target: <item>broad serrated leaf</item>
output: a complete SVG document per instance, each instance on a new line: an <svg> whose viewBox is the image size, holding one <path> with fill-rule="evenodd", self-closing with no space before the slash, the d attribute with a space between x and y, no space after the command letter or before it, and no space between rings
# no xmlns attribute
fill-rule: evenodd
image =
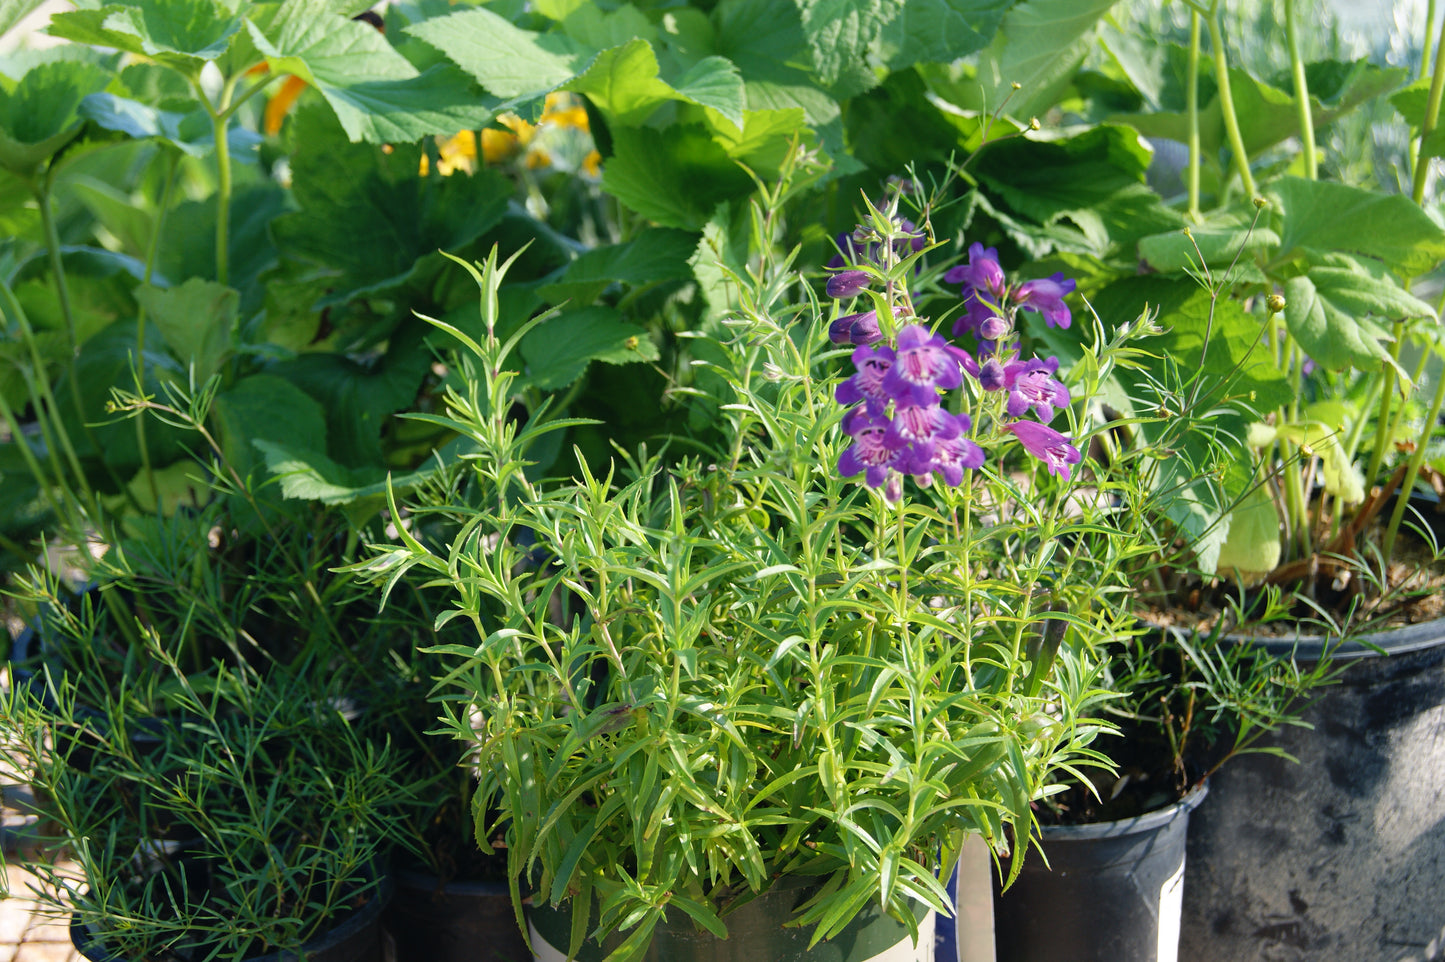
<svg viewBox="0 0 1445 962"><path fill-rule="evenodd" d="M673 85L678 95L693 103L715 110L741 131L744 125L745 87L737 66L725 58L718 56L709 56L698 61Z"/></svg>
<svg viewBox="0 0 1445 962"><path fill-rule="evenodd" d="M908 0L881 29L881 45L884 61L894 70L920 63L949 63L984 49L993 41L1008 10L1016 0Z"/></svg>
<svg viewBox="0 0 1445 962"><path fill-rule="evenodd" d="M567 387L581 376L593 360L616 364L658 359L658 350L645 329L624 321L610 308L593 307L558 314L528 334L521 342L521 354L526 363L526 378L532 384L546 391Z"/></svg>
<svg viewBox="0 0 1445 962"><path fill-rule="evenodd" d="M1427 109L1429 92L1432 81L1431 76L1424 76L1398 90L1390 96L1389 101L1412 128L1417 130L1422 128Z"/></svg>
<svg viewBox="0 0 1445 962"><path fill-rule="evenodd" d="M195 383L202 383L218 370L221 363L229 354L235 334L240 295L233 289L201 278L190 278L178 287L164 289L144 285L134 292L138 303L145 308L154 324L160 329L171 352L185 368L195 370Z"/></svg>
<svg viewBox="0 0 1445 962"><path fill-rule="evenodd" d="M136 0L132 2L55 14L48 30L53 35L91 46L115 48L129 53L142 55L194 77L206 63L222 57L242 28L243 21L230 9L215 0Z"/></svg>
<svg viewBox="0 0 1445 962"><path fill-rule="evenodd" d="M27 71L12 90L0 89L0 166L22 177L28 176L36 167L53 156L79 134L83 125L80 107L85 98L104 89L114 77L110 72L95 64L81 61L61 60L40 64Z"/></svg>
<svg viewBox="0 0 1445 962"><path fill-rule="evenodd" d="M573 77L594 52L561 34L541 34L519 28L486 8L475 8L410 25L406 31L439 50L493 94L505 98L537 96L553 90Z"/></svg>
<svg viewBox="0 0 1445 962"><path fill-rule="evenodd" d="M628 207L662 225L697 230L706 222L717 202L750 193L751 181L701 125L673 125L666 129L621 127L613 131L615 153L604 166L603 183L605 189Z"/></svg>
<svg viewBox="0 0 1445 962"><path fill-rule="evenodd" d="M1139 257L1155 270L1162 272L1178 272L1198 268L1205 265L1218 272L1237 261L1245 269L1252 267L1253 256L1256 252L1273 249L1280 244L1279 234L1263 224L1251 226L1251 217L1242 213L1224 211L1210 215L1203 223L1189 226L1189 234L1179 229L1142 238L1138 244Z"/></svg>
<svg viewBox="0 0 1445 962"><path fill-rule="evenodd" d="M636 39L623 45L600 52L585 71L565 84L564 89L587 95L591 101L619 124L639 124L661 104L675 95L671 87L658 78L659 65L651 47L646 40Z"/></svg>
<svg viewBox="0 0 1445 962"><path fill-rule="evenodd" d="M257 441L268 441L301 451L324 451L327 442L325 414L319 403L287 380L265 372L243 378L216 396L212 412L220 427L220 440L228 462L244 477L259 469Z"/></svg>
<svg viewBox="0 0 1445 962"><path fill-rule="evenodd" d="M688 259L697 242L697 234L674 229L652 228L643 231L627 243L597 248L581 255L568 266L559 279L540 288L538 292L548 303L557 304L570 300L574 307L586 306L606 287L615 282L634 284L691 278Z"/></svg>
<svg viewBox="0 0 1445 962"><path fill-rule="evenodd" d="M1325 252L1342 251L1374 257L1412 277L1428 271L1445 257L1445 231L1405 195L1383 193L1336 183L1286 176L1270 185L1270 192L1278 202L1282 220L1276 224L1281 237L1280 255L1288 256L1298 250Z"/></svg>
<svg viewBox="0 0 1445 962"><path fill-rule="evenodd" d="M582 0L562 18L563 32L585 47L605 49L622 45L634 39L641 39L648 42L658 39L658 28L638 8L628 3L623 3L615 8L605 11L591 0Z"/></svg>
<svg viewBox="0 0 1445 962"><path fill-rule="evenodd" d="M397 146L389 153L374 145L350 143L319 106L301 112L296 118L299 149L292 162L294 197L301 210L275 218L271 230L281 251L337 273L326 303L343 302L359 294L392 289L406 280L422 258L435 258L438 250L460 250L497 223L505 210L512 189L503 176L491 169L468 175L417 177L422 152L416 146Z"/></svg>
<svg viewBox="0 0 1445 962"><path fill-rule="evenodd" d="M978 56L977 76L981 91L977 109L995 110L1013 93L1012 84L1020 84L1020 88L1009 101L1007 109L1013 116L1024 118L1040 113L1054 102L1058 94L1071 80L1088 49L1088 37L1115 0L1028 0L1014 5L1004 16L992 41Z"/></svg>
<svg viewBox="0 0 1445 962"><path fill-rule="evenodd" d="M902 0L793 0L799 11L805 38L812 52L814 69L824 84L834 84L852 63L864 61L887 23L896 18L904 7Z"/></svg>
<svg viewBox="0 0 1445 962"><path fill-rule="evenodd" d="M1291 335L1308 356L1328 370L1341 370L1352 367L1365 371L1378 371L1389 357L1385 343L1392 339L1380 325L1335 301L1335 295L1348 288L1350 281L1334 272L1320 277L1317 285L1313 270L1310 274L1290 279L1283 285L1286 299L1285 318Z"/></svg>

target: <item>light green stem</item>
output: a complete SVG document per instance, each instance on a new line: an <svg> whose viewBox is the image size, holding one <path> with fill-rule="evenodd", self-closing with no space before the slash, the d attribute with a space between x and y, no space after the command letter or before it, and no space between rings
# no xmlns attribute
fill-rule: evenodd
<svg viewBox="0 0 1445 962"><path fill-rule="evenodd" d="M1187 168L1188 214L1193 221L1200 222L1202 218L1200 207L1200 177L1201 155L1198 102L1198 76L1200 53L1200 13L1192 11L1190 26L1190 39L1186 80L1186 94L1188 117L1188 164Z"/></svg>
<svg viewBox="0 0 1445 962"><path fill-rule="evenodd" d="M1287 39L1293 77L1295 99L1307 178L1315 181L1318 176L1318 163L1306 74L1300 53L1295 0L1285 0L1285 12Z"/></svg>
<svg viewBox="0 0 1445 962"><path fill-rule="evenodd" d="M1422 55L1419 72L1417 79L1424 76L1431 57L1431 29L1435 23L1436 11L1436 0L1428 0L1427 7L1426 22L1423 43Z"/></svg>
<svg viewBox="0 0 1445 962"><path fill-rule="evenodd" d="M1256 195L1256 186L1249 167L1249 158L1244 145L1233 103L1226 56L1217 9L1209 14L1207 21L1218 86L1218 96L1227 137L1234 156L1235 165L1248 196L1252 198Z"/></svg>
<svg viewBox="0 0 1445 962"><path fill-rule="evenodd" d="M1437 41L1435 63L1425 112L1420 135L1422 153L1424 143L1437 124L1441 103L1442 89L1445 85L1445 22L1442 22L1440 36ZM1430 157L1420 156L1415 166L1412 197L1417 204L1423 204L1430 163Z"/></svg>
<svg viewBox="0 0 1445 962"><path fill-rule="evenodd" d="M1435 394L1424 422L1423 435L1412 454L1392 513L1387 526L1383 543L1383 558L1391 559L1395 541L1417 476L1425 458L1428 446L1426 441L1437 423L1442 406L1445 402L1445 376L1437 379Z"/></svg>

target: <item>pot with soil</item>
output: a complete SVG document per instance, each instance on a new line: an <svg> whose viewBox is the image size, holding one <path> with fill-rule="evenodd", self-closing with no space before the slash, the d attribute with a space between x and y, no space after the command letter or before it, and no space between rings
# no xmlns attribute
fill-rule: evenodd
<svg viewBox="0 0 1445 962"><path fill-rule="evenodd" d="M1445 933L1445 912L1438 894L1445 889L1445 618L1360 637L1336 650L1342 678L1301 714L1310 727L1290 727L1268 736L1263 745L1299 760L1293 765L1278 754L1247 756L1212 779L1212 800L1199 814L1189 839L1190 883L1184 896L1183 962L1247 962L1251 960L1333 962L1418 958ZM1322 638L1298 641L1297 659L1319 654ZM1281 651L1292 642L1261 642L1264 650Z"/></svg>

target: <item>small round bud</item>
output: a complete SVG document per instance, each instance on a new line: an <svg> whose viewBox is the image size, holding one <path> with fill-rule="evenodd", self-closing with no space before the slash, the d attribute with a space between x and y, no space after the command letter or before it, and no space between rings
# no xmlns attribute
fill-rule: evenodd
<svg viewBox="0 0 1445 962"><path fill-rule="evenodd" d="M1263 197L1257 196L1252 199L1253 206L1258 210L1262 210L1268 206L1268 201Z"/></svg>
<svg viewBox="0 0 1445 962"><path fill-rule="evenodd" d="M1287 302L1283 296L1279 294L1270 294L1266 300L1266 304L1268 311L1272 314L1278 314L1285 310Z"/></svg>
<svg viewBox="0 0 1445 962"><path fill-rule="evenodd" d="M1192 238L1192 230L1188 227L1184 227L1182 232L1186 238Z"/></svg>
<svg viewBox="0 0 1445 962"><path fill-rule="evenodd" d="M1005 318L996 315L987 318L980 323L978 333L981 338L992 341L996 341L1006 336L1010 330L1010 325Z"/></svg>
<svg viewBox="0 0 1445 962"><path fill-rule="evenodd" d="M1037 131L1041 130L1041 124L1037 117L1031 117L1029 123L1029 129L1032 131Z"/></svg>
<svg viewBox="0 0 1445 962"><path fill-rule="evenodd" d="M1011 82L1011 89L1016 91L1022 89L1022 84L1018 82Z"/></svg>

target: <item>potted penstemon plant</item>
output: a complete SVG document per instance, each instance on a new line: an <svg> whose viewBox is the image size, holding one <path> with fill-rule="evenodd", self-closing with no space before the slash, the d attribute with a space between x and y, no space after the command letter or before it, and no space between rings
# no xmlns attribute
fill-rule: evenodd
<svg viewBox="0 0 1445 962"><path fill-rule="evenodd" d="M1133 617L1117 600L1134 542L1080 473L1088 407L1055 379L1053 363L1001 355L984 365L912 311L911 286L936 276L926 203L912 229L901 224L898 188L868 210L855 236L866 253L830 280L831 310L800 286L770 242L788 187L760 188L750 268L729 274L738 309L718 333L697 336L700 373L685 400L715 413L716 430L685 449L622 451L610 466L577 461L572 477L532 477L526 447L567 420L517 406L526 375L511 352L528 329L545 330L546 314L513 331L499 328L496 295L508 260L465 265L481 287L481 337L434 322L455 336L446 422L478 448L432 496L393 504L396 537L358 566L386 585L417 568L450 594L439 624L464 625L474 637L436 649L456 663L434 693L446 727L475 752L479 783L472 803L479 843L502 836L519 917L524 899L536 958L714 958L721 938L733 955L795 959L829 938L834 952L928 958L933 911L949 909L939 878L969 832L983 836L1015 875L1034 829L1033 801L1052 790L1057 770L1093 754L1096 645ZM1098 373L1128 355L1141 328L1090 353ZM435 513L463 520L448 544L428 544L422 531ZM845 297L873 310L845 311Z"/></svg>

